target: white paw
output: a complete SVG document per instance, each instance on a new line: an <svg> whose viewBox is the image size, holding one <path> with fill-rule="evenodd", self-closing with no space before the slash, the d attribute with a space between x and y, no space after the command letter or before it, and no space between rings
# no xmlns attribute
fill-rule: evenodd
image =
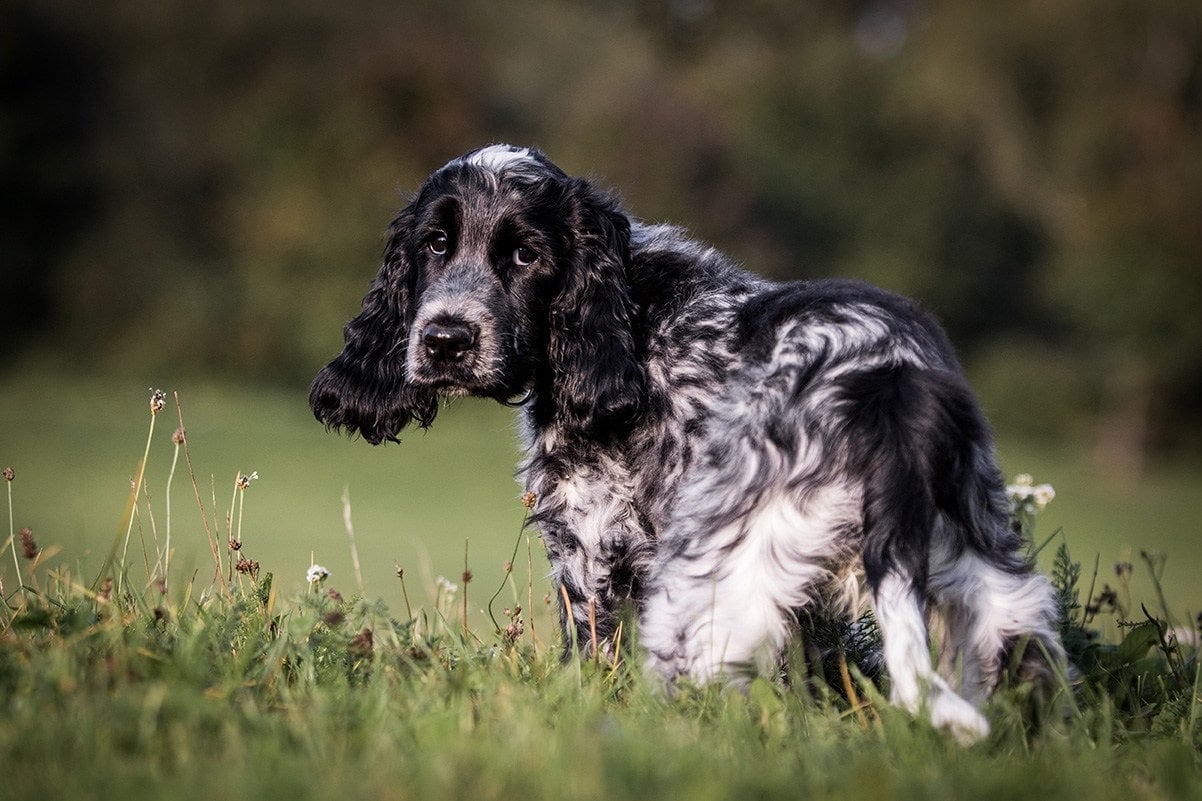
<svg viewBox="0 0 1202 801"><path fill-rule="evenodd" d="M990 728L987 720L974 706L950 690L938 690L930 693L928 700L928 708L932 724L937 728L948 731L961 746L969 746L985 738L989 733Z"/></svg>

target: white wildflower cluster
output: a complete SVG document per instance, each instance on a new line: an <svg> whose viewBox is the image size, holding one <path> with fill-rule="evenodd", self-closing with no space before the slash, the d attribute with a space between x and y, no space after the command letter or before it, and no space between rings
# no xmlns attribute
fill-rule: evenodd
<svg viewBox="0 0 1202 801"><path fill-rule="evenodd" d="M306 580L312 585L317 585L324 581L329 575L329 570L322 566L317 564L312 564L308 569L306 573Z"/></svg>
<svg viewBox="0 0 1202 801"><path fill-rule="evenodd" d="M1044 509L1055 498L1055 489L1049 484L1043 484L1035 485L1032 476L1028 474L1021 474L1015 477L1014 482L1006 487L1007 495L1011 503L1012 512L1021 512L1032 515Z"/></svg>

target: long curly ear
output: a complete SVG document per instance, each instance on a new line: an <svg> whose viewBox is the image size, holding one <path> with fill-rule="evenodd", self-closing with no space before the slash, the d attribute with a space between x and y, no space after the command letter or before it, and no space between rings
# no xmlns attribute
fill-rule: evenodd
<svg viewBox="0 0 1202 801"><path fill-rule="evenodd" d="M575 212L572 222L575 238L574 248L560 290L550 306L551 323L549 348L557 417L560 424L594 433L630 424L642 409L646 388L646 376L637 354L634 333L635 308L630 295L628 278L630 222L614 200L599 193L586 181L577 178L569 189Z"/></svg>
<svg viewBox="0 0 1202 801"><path fill-rule="evenodd" d="M413 314L412 306L415 289L415 279L407 245L413 225L412 206L401 212L390 228L390 239L382 266L364 298L360 313L344 327L344 350L318 373L311 386L309 401L315 416L329 428L360 434L373 445L386 441L397 441L396 434L413 420L424 428L431 424L437 411L437 398L431 391L412 387L405 380L408 333Z"/></svg>

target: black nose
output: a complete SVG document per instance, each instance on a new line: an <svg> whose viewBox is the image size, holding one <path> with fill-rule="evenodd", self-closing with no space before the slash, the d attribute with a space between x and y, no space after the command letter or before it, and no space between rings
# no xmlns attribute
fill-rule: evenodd
<svg viewBox="0 0 1202 801"><path fill-rule="evenodd" d="M475 337L471 329L462 323L430 323L423 329L422 336L427 353L435 362L454 362L460 360L474 345Z"/></svg>

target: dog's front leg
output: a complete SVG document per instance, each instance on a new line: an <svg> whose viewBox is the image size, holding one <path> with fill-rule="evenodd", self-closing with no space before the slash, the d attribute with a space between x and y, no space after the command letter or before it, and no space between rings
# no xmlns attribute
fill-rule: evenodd
<svg viewBox="0 0 1202 801"><path fill-rule="evenodd" d="M576 649L584 655L613 655L620 624L620 612L624 601L639 604L647 568L653 556L653 538L643 525L623 481L615 481L614 470L583 469L555 479L539 476L528 482L536 500L531 520L538 527L547 552L559 608L566 657Z"/></svg>

